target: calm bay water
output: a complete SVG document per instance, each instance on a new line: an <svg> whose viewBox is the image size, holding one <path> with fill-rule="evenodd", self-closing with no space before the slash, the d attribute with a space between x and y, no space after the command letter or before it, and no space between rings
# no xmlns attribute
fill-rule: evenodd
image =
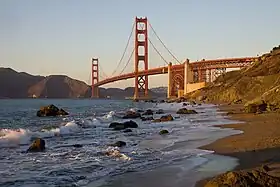
<svg viewBox="0 0 280 187"><path fill-rule="evenodd" d="M224 118L217 110L214 105L203 105L195 107L188 107L197 110L200 114L180 116L175 113L183 104L151 103L110 100L73 100L27 99L25 100L0 100L0 186L91 186L167 186L193 186L196 180L230 169L237 164L236 159L214 155L211 151L200 150L196 148L220 138L241 132L232 130L213 127L212 125L234 123L234 122ZM125 111L140 109L144 110L149 108L154 110L163 109L166 114L172 114L176 118L173 122L155 123L147 121L135 120L140 128L132 129L132 133L124 133L120 131L114 131L108 128L109 124L114 121L127 121L120 118ZM54 104L65 109L71 114L66 117L52 117L42 118L36 117L36 112L40 107L49 104ZM125 141L128 145L118 150L129 159L122 159L101 155L109 149L119 149L107 145L119 140ZM35 137L45 138L47 151L39 153L23 153ZM162 137L157 133L162 129L166 129L171 133ZM84 147L77 148L72 145L80 143ZM161 115L154 115L155 118Z"/></svg>

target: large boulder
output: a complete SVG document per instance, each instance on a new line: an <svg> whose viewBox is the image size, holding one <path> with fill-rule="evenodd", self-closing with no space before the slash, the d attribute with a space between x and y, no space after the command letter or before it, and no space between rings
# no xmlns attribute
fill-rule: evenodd
<svg viewBox="0 0 280 187"><path fill-rule="evenodd" d="M50 105L39 108L41 109L37 111L37 115L38 117L49 116L61 116L68 115L68 114L65 110L61 109L60 109L54 105L52 104Z"/></svg>
<svg viewBox="0 0 280 187"><path fill-rule="evenodd" d="M114 128L114 130L123 130L127 128L138 128L138 127L137 123L131 120L129 121L127 121L123 123L113 122L109 125L109 128Z"/></svg>
<svg viewBox="0 0 280 187"><path fill-rule="evenodd" d="M198 113L194 110L191 110L186 108L182 108L180 109L175 113L180 114L196 114Z"/></svg>
<svg viewBox="0 0 280 187"><path fill-rule="evenodd" d="M275 187L280 186L280 178L269 175L267 172L258 170L254 170L250 171L240 171L228 172L217 176L212 179L206 183L205 187L222 187L226 186L247 187L251 186L254 187L254 186L259 187Z"/></svg>
<svg viewBox="0 0 280 187"><path fill-rule="evenodd" d="M44 151L45 149L45 142L44 140L40 138L36 138L30 146L27 151L28 152L37 152Z"/></svg>
<svg viewBox="0 0 280 187"><path fill-rule="evenodd" d="M142 115L138 112L131 111L127 111L125 115L124 114L123 119L134 119L142 117L140 116Z"/></svg>

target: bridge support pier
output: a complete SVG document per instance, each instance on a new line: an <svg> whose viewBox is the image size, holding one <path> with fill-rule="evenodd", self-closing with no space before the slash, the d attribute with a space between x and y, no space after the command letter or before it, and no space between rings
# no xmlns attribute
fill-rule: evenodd
<svg viewBox="0 0 280 187"><path fill-rule="evenodd" d="M94 85L97 83L98 83L99 79L99 71L98 62L99 64L98 58L92 58L92 90L91 97L94 98L99 98L99 90L98 86Z"/></svg>
<svg viewBox="0 0 280 187"><path fill-rule="evenodd" d="M184 64L184 95L188 94L187 93L187 86L189 82L189 59L187 59Z"/></svg>
<svg viewBox="0 0 280 187"><path fill-rule="evenodd" d="M167 97L168 99L171 98L172 94L172 87L173 83L172 70L171 71L172 67L172 63L169 63L168 66L168 84L167 93Z"/></svg>

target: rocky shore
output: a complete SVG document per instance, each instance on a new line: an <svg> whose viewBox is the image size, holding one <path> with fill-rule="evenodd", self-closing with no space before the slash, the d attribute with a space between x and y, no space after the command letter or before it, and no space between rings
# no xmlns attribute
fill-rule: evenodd
<svg viewBox="0 0 280 187"><path fill-rule="evenodd" d="M280 115L279 111L259 113L249 113L243 110L244 106L240 104L229 105L225 104L218 107L223 111L227 113L224 115L228 115L231 119L246 122L244 123L229 125L222 125L221 128L231 128L244 131L244 134L235 135L220 139L211 144L200 147L201 149L208 150L213 150L217 154L238 158L239 160L239 165L232 171L207 179L197 182L197 187L240 186L280 186L280 142L280 134L279 127Z"/></svg>

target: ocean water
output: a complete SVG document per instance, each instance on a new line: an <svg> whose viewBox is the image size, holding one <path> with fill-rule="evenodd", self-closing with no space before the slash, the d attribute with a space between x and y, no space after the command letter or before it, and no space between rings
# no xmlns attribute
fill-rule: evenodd
<svg viewBox="0 0 280 187"><path fill-rule="evenodd" d="M193 186L197 180L223 172L232 168L238 164L237 159L216 155L211 151L201 150L196 147L210 143L220 138L243 132L230 129L223 129L212 126L220 124L231 124L237 122L224 118L214 105L186 106L200 113L189 115L177 115L176 111L182 107L182 103L150 103L140 102L136 103L126 100L75 100L28 99L24 100L0 100L0 186L29 186L33 187L46 186L72 186L103 187L108 186L112 187L123 186L159 186L163 187L176 186ZM174 121L161 123L143 122L139 119L134 120L140 126L128 134L121 131L114 131L108 127L111 122L118 121L123 122L122 116L127 110L163 109L165 114L170 114L176 117ZM65 109L71 114L66 117L46 117L42 118L36 117L36 112L40 107L49 104L54 104ZM46 142L46 151L37 153L25 153L34 137L42 137ZM122 158L103 155L107 150L118 150L123 156ZM107 146L120 140L126 142L127 146L120 148ZM162 136L157 133L162 129L166 129L171 133ZM76 144L82 144L79 148L72 146ZM162 115L154 115L155 119Z"/></svg>

